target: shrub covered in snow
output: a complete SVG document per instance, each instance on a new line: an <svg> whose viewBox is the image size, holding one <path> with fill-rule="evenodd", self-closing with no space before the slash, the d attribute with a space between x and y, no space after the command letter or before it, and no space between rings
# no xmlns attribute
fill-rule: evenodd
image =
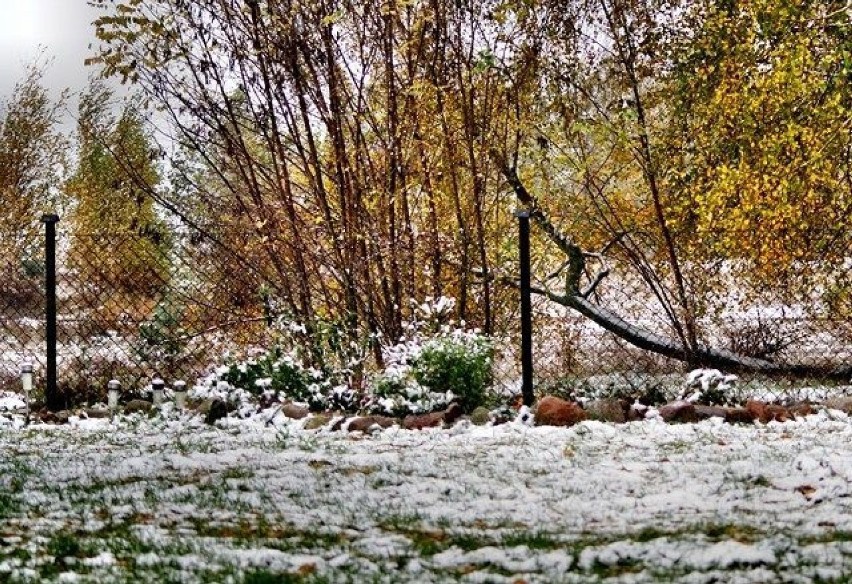
<svg viewBox="0 0 852 584"><path fill-rule="evenodd" d="M428 412L444 408L452 401L457 401L467 413L485 402L486 392L491 383L494 348L493 341L476 330L471 331L442 322L453 305L453 301L442 297L436 301L417 306L416 317L406 325L407 335L394 345L385 347L383 351L386 368L371 378L370 409L375 412L397 415Z"/></svg>
<svg viewBox="0 0 852 584"><path fill-rule="evenodd" d="M436 392L453 392L465 412L469 412L484 403L487 389L491 384L492 378L493 345L490 340L478 334L455 331L453 333L427 341L412 363L413 376L418 383Z"/></svg>
<svg viewBox="0 0 852 584"><path fill-rule="evenodd" d="M691 371L686 377L686 387L678 398L690 402L712 405L736 405L744 401L744 397L735 391L737 379L736 375L727 375L716 369L698 369Z"/></svg>
<svg viewBox="0 0 852 584"><path fill-rule="evenodd" d="M214 381L226 387L245 391L256 396L264 395L281 399L287 399L307 404L311 409L318 410L324 409L328 406L331 383L319 370L303 367L293 354L285 352L280 347L276 347L258 357L234 363L219 369Z"/></svg>
<svg viewBox="0 0 852 584"><path fill-rule="evenodd" d="M400 416L425 413L446 408L453 400L456 395L450 391L442 393L431 391L417 382L412 376L410 366L395 366L387 370L377 373L371 378L369 390L363 401L366 412L374 414Z"/></svg>
<svg viewBox="0 0 852 584"><path fill-rule="evenodd" d="M491 372L494 350L492 340L478 332L442 323L453 302L445 298L416 307L417 318L406 324L406 335L396 343L382 348L384 368L367 376L365 389L355 370L362 370L366 353L362 347L338 346L343 340L329 329L318 332L324 342L307 347L299 346L299 336L307 333L302 326L290 324L282 327L291 334L282 335L274 348L220 367L205 384L223 390L231 401L240 391L268 401L292 401L306 405L313 410L336 410L398 416L426 413L447 408L455 400L468 413L483 403L492 377ZM305 366L318 358L317 346L327 347L317 366Z"/></svg>

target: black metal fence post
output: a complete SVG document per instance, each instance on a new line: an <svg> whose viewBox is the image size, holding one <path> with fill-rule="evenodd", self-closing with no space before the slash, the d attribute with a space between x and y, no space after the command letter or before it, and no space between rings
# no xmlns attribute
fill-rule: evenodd
<svg viewBox="0 0 852 584"><path fill-rule="evenodd" d="M57 411L63 408L64 404L58 391L57 374L57 319L56 296L56 223L60 220L57 214L46 214L41 219L45 226L45 289L46 311L46 379L45 400L47 408L52 411Z"/></svg>
<svg viewBox="0 0 852 584"><path fill-rule="evenodd" d="M532 332L531 281L530 238L530 211L522 210L515 213L519 221L520 288L521 298L521 347L522 369L522 395L524 405L530 406L534 403L533 382Z"/></svg>

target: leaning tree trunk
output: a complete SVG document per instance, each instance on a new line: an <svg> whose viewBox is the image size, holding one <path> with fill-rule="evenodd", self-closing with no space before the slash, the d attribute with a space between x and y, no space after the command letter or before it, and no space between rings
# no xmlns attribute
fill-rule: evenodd
<svg viewBox="0 0 852 584"><path fill-rule="evenodd" d="M546 297L552 301L572 309L596 324L636 347L648 351L695 366L712 367L735 372L752 372L772 376L814 377L847 382L852 376L852 365L836 366L823 366L804 364L783 364L736 353L728 350L697 345L691 348L684 347L682 343L627 322L611 310L591 302L588 298L609 272L603 269L584 289L580 285L580 280L585 271L587 253L556 228L518 177L515 168L502 162L499 168L520 202L527 207L531 217L547 236L567 257L565 293L561 294L533 286L532 292Z"/></svg>

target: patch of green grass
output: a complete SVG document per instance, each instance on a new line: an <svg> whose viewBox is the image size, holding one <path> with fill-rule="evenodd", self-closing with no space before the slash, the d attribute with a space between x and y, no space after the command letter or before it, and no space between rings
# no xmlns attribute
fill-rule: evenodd
<svg viewBox="0 0 852 584"><path fill-rule="evenodd" d="M841 529L828 529L822 534L803 537L798 540L799 545L808 545L816 543L852 542L852 531Z"/></svg>
<svg viewBox="0 0 852 584"><path fill-rule="evenodd" d="M649 542L660 538L670 536L671 532L666 531L653 526L648 526L631 536L634 541L641 543Z"/></svg>
<svg viewBox="0 0 852 584"><path fill-rule="evenodd" d="M253 478L255 474L253 470L246 468L237 467L233 468L226 469L222 474L222 479L226 480L231 479L240 480Z"/></svg>
<svg viewBox="0 0 852 584"><path fill-rule="evenodd" d="M53 557L53 562L39 565L39 571L42 578L49 578L54 576L66 568L65 566L72 565L76 559L88 557L95 555L92 547L77 534L66 531L60 531L52 536L46 544L46 550L47 554Z"/></svg>
<svg viewBox="0 0 852 584"><path fill-rule="evenodd" d="M422 523L422 516L416 512L414 513L404 513L388 515L379 521L379 527L387 531L403 531L409 529L413 529Z"/></svg>
<svg viewBox="0 0 852 584"><path fill-rule="evenodd" d="M413 548L422 556L429 557L450 548L455 547L467 552L488 546L501 545L494 537L466 532L453 532L446 528L431 528L423 526L419 515L412 514L390 516L378 524L381 529L405 536L411 543Z"/></svg>
<svg viewBox="0 0 852 584"><path fill-rule="evenodd" d="M265 546L273 549L277 549L281 551L292 551L303 552L307 550L328 549L341 546L347 543L347 539L341 534L314 532L306 532L302 531L283 538L270 538L264 541Z"/></svg>
<svg viewBox="0 0 852 584"><path fill-rule="evenodd" d="M688 440L674 440L660 445L660 451L666 454L681 454L689 451L695 447L695 442Z"/></svg>
<svg viewBox="0 0 852 584"><path fill-rule="evenodd" d="M9 458L0 463L0 520L11 517L20 512L21 507L18 495L23 492L28 478L32 473L32 469L23 461L17 458Z"/></svg>
<svg viewBox="0 0 852 584"><path fill-rule="evenodd" d="M716 542L729 539L745 543L753 543L763 536L757 528L742 524L710 523L697 523L678 529L662 529L652 526L643 527L640 531L622 536L610 536L605 543L619 540L628 539L642 543L665 537L671 539L681 539L685 537L702 535L712 542Z"/></svg>
<svg viewBox="0 0 852 584"><path fill-rule="evenodd" d="M812 580L813 584L849 584L852 580L852 572L846 572L836 577L824 577L819 574L815 574Z"/></svg>
<svg viewBox="0 0 852 584"><path fill-rule="evenodd" d="M261 569L246 573L242 580L243 584L320 584L331 581L328 578L315 574L305 574L282 572L277 572Z"/></svg>
<svg viewBox="0 0 852 584"><path fill-rule="evenodd" d="M20 508L18 500L12 493L6 492L0 492L0 519L4 519L12 516L16 514Z"/></svg>
<svg viewBox="0 0 852 584"><path fill-rule="evenodd" d="M606 565L596 562L590 572L600 579L607 579L622 576L629 574L637 574L645 570L645 566L640 560L633 558L621 558L616 564Z"/></svg>
<svg viewBox="0 0 852 584"><path fill-rule="evenodd" d="M227 539L232 544L248 547L262 546L286 552L290 551L303 552L307 550L328 549L345 545L349 541L343 534L327 532L302 530L288 525L271 523L262 515L255 518L243 518L236 522L228 523L208 524L203 518L193 518L192 523L195 531L199 536L220 539Z"/></svg>
<svg viewBox="0 0 852 584"><path fill-rule="evenodd" d="M724 540L733 540L744 543L752 543L760 539L761 535L758 529L752 526L741 524L709 524L705 526L696 526L698 533L704 533L711 541L716 542Z"/></svg>
<svg viewBox="0 0 852 584"><path fill-rule="evenodd" d="M749 484L760 487L771 487L772 485L771 481L766 477L762 475L758 475L753 477L749 480Z"/></svg>
<svg viewBox="0 0 852 584"><path fill-rule="evenodd" d="M493 539L479 537L469 534L454 534L441 531L417 530L410 530L402 533L412 542L413 547L423 556L431 556L450 548L455 547L467 552L497 543Z"/></svg>
<svg viewBox="0 0 852 584"><path fill-rule="evenodd" d="M553 535L542 531L518 531L503 537L501 544L508 547L525 546L533 550L550 550L562 548L566 546Z"/></svg>
<svg viewBox="0 0 852 584"><path fill-rule="evenodd" d="M58 561L63 561L67 558L80 556L82 552L82 548L79 540L75 535L65 532L60 532L52 537L47 544L47 552L51 555Z"/></svg>

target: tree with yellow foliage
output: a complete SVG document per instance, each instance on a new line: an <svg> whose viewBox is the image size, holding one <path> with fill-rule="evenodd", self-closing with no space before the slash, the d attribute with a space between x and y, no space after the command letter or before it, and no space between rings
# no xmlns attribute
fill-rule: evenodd
<svg viewBox="0 0 852 584"><path fill-rule="evenodd" d="M156 153L137 113L129 107L125 107L116 121L110 113L111 93L101 82L94 81L80 100L78 124L78 162L75 172L66 185L66 191L73 201L71 261L94 288L108 288L136 294L149 295L162 288L169 278L169 230L156 213L150 191L159 183L159 174L155 165Z"/></svg>
<svg viewBox="0 0 852 584"><path fill-rule="evenodd" d="M39 221L42 214L61 211L60 191L57 187L65 171L67 141L59 130L60 114L65 102L64 93L57 101L52 100L43 84L44 64L34 63L27 70L23 78L15 87L9 99L0 103L0 214L0 304L8 303L15 310L31 303L39 296L39 285L31 279L40 275L41 268L35 258L40 256L42 227Z"/></svg>

